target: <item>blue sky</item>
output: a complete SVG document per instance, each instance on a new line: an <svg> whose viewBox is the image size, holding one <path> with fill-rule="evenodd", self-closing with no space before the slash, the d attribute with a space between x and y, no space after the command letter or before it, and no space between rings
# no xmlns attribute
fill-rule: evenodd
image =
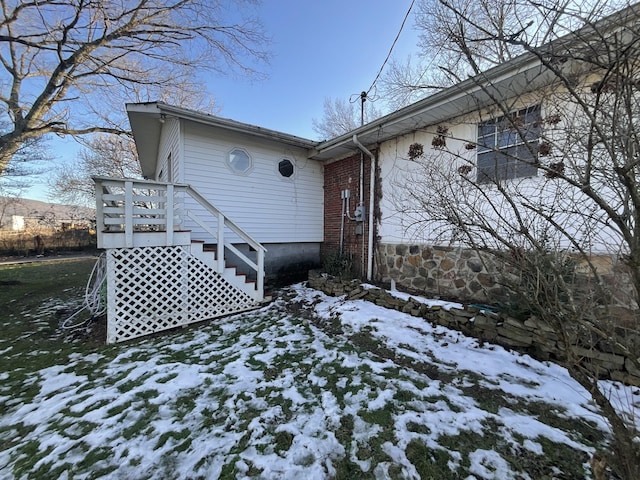
<svg viewBox="0 0 640 480"><path fill-rule="evenodd" d="M267 0L261 8L264 25L273 39L272 51L274 56L267 70L269 79L256 84L223 78L211 79L211 90L222 107L221 116L313 139L318 137L312 129L312 119L322 118L324 98L347 98L369 88L384 60L410 5L412 0L326 0L322 1L286 0ZM417 35L412 17L409 18L394 50L394 56L401 58L416 50Z"/></svg>
<svg viewBox="0 0 640 480"><path fill-rule="evenodd" d="M312 120L322 118L324 99L328 97L347 99L369 88L384 61L412 0L265 0L257 11L271 40L272 61L263 70L267 78L258 81L230 76L210 76L207 86L220 108L220 116L316 140L318 135L312 130ZM408 19L394 50L393 57L400 59L417 52L417 34L412 16ZM48 142L56 163L72 160L79 148L75 142L53 138ZM47 200L46 175L36 179L33 187L23 195L28 198Z"/></svg>

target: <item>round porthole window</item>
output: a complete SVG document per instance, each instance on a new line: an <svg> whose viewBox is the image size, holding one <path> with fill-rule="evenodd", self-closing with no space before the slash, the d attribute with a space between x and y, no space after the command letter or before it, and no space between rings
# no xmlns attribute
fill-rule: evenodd
<svg viewBox="0 0 640 480"><path fill-rule="evenodd" d="M292 176L294 172L294 167L293 163L289 160L288 159L284 159L279 162L278 166L278 170L280 174L284 177L288 178Z"/></svg>
<svg viewBox="0 0 640 480"><path fill-rule="evenodd" d="M238 173L245 173L252 168L252 160L248 153L244 150L240 148L236 148L229 152L228 160L228 164L232 170Z"/></svg>

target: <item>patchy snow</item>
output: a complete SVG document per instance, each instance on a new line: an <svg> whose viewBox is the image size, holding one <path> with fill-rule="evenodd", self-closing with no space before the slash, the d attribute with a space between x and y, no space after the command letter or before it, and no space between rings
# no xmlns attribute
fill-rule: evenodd
<svg viewBox="0 0 640 480"><path fill-rule="evenodd" d="M470 479L536 478L510 464L508 451L521 451L543 458L546 444L563 445L588 459L595 446L579 434L547 422L533 409L540 407L560 423L564 419L580 422L604 433L609 430L605 420L590 403L587 393L560 367L468 338L458 333L414 317L365 302L329 297L297 284L288 302L313 305L315 317L292 314L283 300L257 311L228 318L201 327L87 354L74 353L34 373L30 380L12 380L14 371L0 373L0 479L21 478L206 478L321 479L344 475L346 462L375 478L421 478L412 449L421 444L435 458L442 455L442 466ZM605 386L618 394L621 406L640 419L640 409L631 389L609 381ZM488 446L492 437L500 438L501 448ZM442 308L460 308L455 304L441 302ZM328 329L339 318L340 331ZM471 445L475 441L487 440L487 445ZM369 350L357 342L371 342Z"/></svg>
<svg viewBox="0 0 640 480"><path fill-rule="evenodd" d="M404 300L408 300L411 298L417 302L426 304L429 307L441 307L445 310L449 310L453 308L460 309L464 308L463 304L455 302L434 299L430 299L408 294L404 292L402 292L394 290L388 292L395 297Z"/></svg>
<svg viewBox="0 0 640 480"><path fill-rule="evenodd" d="M424 358L425 352L441 366L449 364L451 371L468 370L481 375L485 380L484 385L516 396L553 403L569 409L572 416L592 417L600 422L601 428L608 428L601 417L592 415L594 410L589 404L589 394L567 375L566 369L550 362L540 362L528 356L515 353L496 345L481 349L477 340L441 326L435 327L423 320L394 310L385 309L369 302L361 300L347 302L339 301L332 297L325 297L316 306L316 311L327 319L338 314L343 322L357 332L365 326L371 328L374 335L384 339L385 343L406 355L418 359ZM619 396L628 396L632 390L615 383ZM404 347L410 344L411 350Z"/></svg>
<svg viewBox="0 0 640 480"><path fill-rule="evenodd" d="M478 449L469 455L471 466L469 470L480 478L490 478L509 479L514 478L514 476L505 460L499 455L495 451Z"/></svg>
<svg viewBox="0 0 640 480"><path fill-rule="evenodd" d="M434 299L426 298L410 294L393 289L386 292L395 297L406 301L411 298L417 302L425 304L430 307L441 307L446 310L454 308L460 309L465 308L463 304L456 302ZM360 286L366 290L377 289L380 287L370 284L364 283Z"/></svg>

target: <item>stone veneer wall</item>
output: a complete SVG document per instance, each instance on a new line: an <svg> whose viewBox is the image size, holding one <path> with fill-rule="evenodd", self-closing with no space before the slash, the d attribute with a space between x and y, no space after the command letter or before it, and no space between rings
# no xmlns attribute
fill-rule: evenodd
<svg viewBox="0 0 640 480"><path fill-rule="evenodd" d="M472 306L466 306L462 309L452 308L448 310L438 306L429 306L414 299L403 300L380 288L364 288L359 280L344 280L314 271L309 271L309 286L335 296L344 295L351 300L361 299L422 318L434 324L445 326L462 332L473 337L527 353L540 360L552 360L562 364L566 357L559 337L549 325L534 317L524 320L520 320L501 313L495 313ZM586 332L576 332L573 336L575 341L574 352L582 357L584 365L603 378L609 378L640 387L640 372L633 363L619 348L614 345L596 341ZM632 352L640 352L640 333L626 329L624 337Z"/></svg>
<svg viewBox="0 0 640 480"><path fill-rule="evenodd" d="M506 298L507 294L506 290L496 282L496 270L486 267L492 263L489 257L481 258L476 251L469 249L435 246L396 244L379 244L378 249L378 277L382 283L389 283L393 280L399 285L409 289L440 297L455 298L462 301L495 302Z"/></svg>
<svg viewBox="0 0 640 480"><path fill-rule="evenodd" d="M380 244L377 251L378 259L377 279L384 284L390 284L392 280L398 285L412 291L422 292L426 295L445 298L454 298L460 301L496 304L508 302L510 295L508 289L499 284L500 277L507 274L505 267L497 265L495 257L488 253L482 254L470 249L454 247L398 244ZM635 296L627 267L615 257L610 255L594 255L590 260L591 264L596 267L611 292L611 305L636 309ZM590 275L590 271L587 265L578 261L576 272L579 280L588 286Z"/></svg>

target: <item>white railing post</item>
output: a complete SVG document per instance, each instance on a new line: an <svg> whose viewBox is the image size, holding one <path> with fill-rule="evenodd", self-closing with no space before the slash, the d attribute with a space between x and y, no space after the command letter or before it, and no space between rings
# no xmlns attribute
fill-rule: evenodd
<svg viewBox="0 0 640 480"><path fill-rule="evenodd" d="M257 262L258 268L257 272L256 285L257 291L260 298L257 300L262 301L264 298L264 249L260 248L256 250L257 256Z"/></svg>
<svg viewBox="0 0 640 480"><path fill-rule="evenodd" d="M172 246L173 242L174 222L174 187L172 184L168 184L166 191L165 213L166 231L166 246Z"/></svg>
<svg viewBox="0 0 640 480"><path fill-rule="evenodd" d="M104 232L106 228L104 221L103 201L102 196L102 191L103 187L101 182L96 181L95 184L96 210L96 235L98 242L97 247L102 249L102 241Z"/></svg>
<svg viewBox="0 0 640 480"><path fill-rule="evenodd" d="M125 213L125 245L129 248L133 247L133 181L125 181L125 203L124 207Z"/></svg>
<svg viewBox="0 0 640 480"><path fill-rule="evenodd" d="M217 245L217 260L216 267L219 273L223 273L225 266L224 258L227 249L235 255L237 259L256 271L256 297L261 301L264 297L264 264L266 249L246 232L235 224L232 220L228 218L195 189L187 184L183 191L208 211L210 215L215 216L218 222L218 227L216 232L211 228L193 211L187 211L188 216L213 237L216 237ZM230 243L227 245L225 239L225 230L228 228L235 235L246 242L249 247L254 249L257 253L255 262L247 256L240 250Z"/></svg>
<svg viewBox="0 0 640 480"><path fill-rule="evenodd" d="M224 273L225 263L224 257L225 251L224 228L225 230L225 217L222 212L218 212L217 219L218 223L217 236L217 261L218 273L222 275Z"/></svg>

